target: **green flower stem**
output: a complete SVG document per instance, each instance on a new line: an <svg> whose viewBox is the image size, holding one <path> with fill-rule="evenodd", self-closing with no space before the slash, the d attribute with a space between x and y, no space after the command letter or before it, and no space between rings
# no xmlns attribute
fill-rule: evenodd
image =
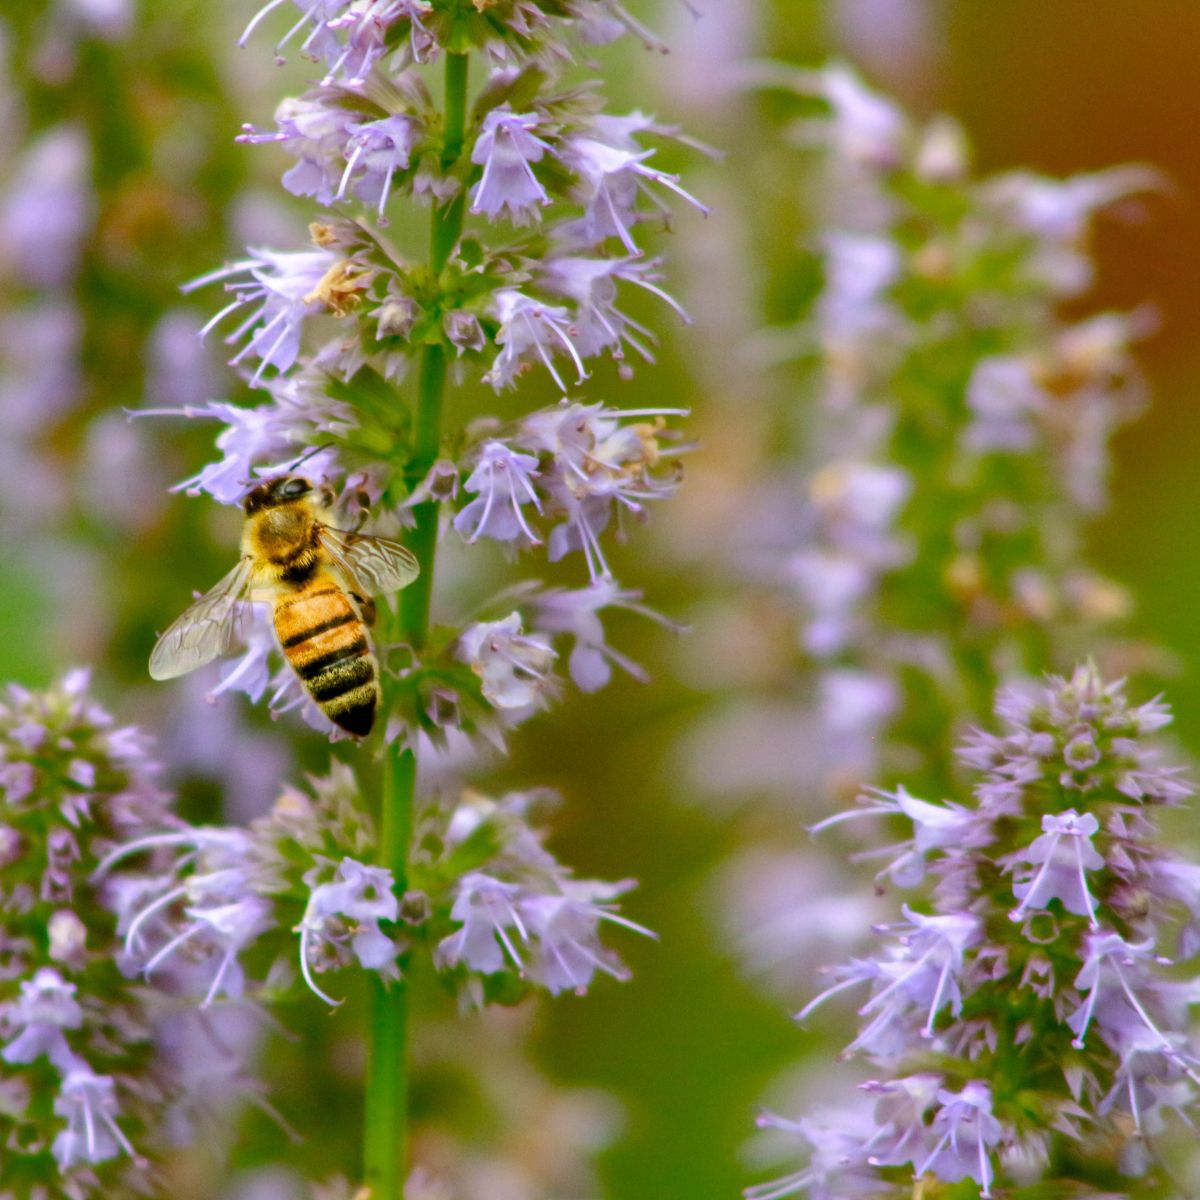
<svg viewBox="0 0 1200 1200"><path fill-rule="evenodd" d="M402 1200L407 1171L408 1077L408 994L405 979L388 984L375 975L370 976L370 1036L364 1136L364 1181L370 1189L371 1200ZM412 749L384 753L379 862L392 870L398 893L405 891L418 766ZM421 649L428 635L430 601L435 565L439 507L435 500L414 508L415 524L407 543L420 564L420 577L400 594L398 611L390 623L389 640ZM446 347L440 342L426 345L422 354L412 448L404 469L410 489L422 480L438 457L441 441L441 413L447 373ZM449 169L461 155L465 130L468 56L464 54L446 55L445 131L443 164ZM462 192L451 201L434 209L431 232L431 265L434 276L439 275L462 232L465 197Z"/></svg>

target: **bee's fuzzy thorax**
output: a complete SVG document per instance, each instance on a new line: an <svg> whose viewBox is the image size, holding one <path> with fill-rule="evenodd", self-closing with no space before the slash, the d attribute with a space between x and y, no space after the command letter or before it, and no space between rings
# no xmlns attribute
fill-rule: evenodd
<svg viewBox="0 0 1200 1200"><path fill-rule="evenodd" d="M320 558L319 539L320 525L315 507L308 496L297 500L264 508L247 516L243 529L242 546L243 554L250 559L259 575L278 577L282 572L311 568Z"/></svg>

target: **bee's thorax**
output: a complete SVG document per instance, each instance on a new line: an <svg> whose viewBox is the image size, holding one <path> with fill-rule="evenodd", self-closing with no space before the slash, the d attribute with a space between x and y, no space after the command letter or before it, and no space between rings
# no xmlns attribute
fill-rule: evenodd
<svg viewBox="0 0 1200 1200"><path fill-rule="evenodd" d="M299 502L267 508L246 518L243 535L243 553L252 560L259 576L284 582L298 582L309 577L319 564L321 553L319 539L320 527L308 502Z"/></svg>

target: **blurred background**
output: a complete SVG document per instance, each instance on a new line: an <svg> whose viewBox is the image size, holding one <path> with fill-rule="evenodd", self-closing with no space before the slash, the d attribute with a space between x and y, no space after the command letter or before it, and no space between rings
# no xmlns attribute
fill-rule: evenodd
<svg viewBox="0 0 1200 1200"><path fill-rule="evenodd" d="M624 1110L598 1163L604 1196L700 1200L735 1196L750 1178L744 1148L757 1106L826 1042L788 1020L814 989L801 963L791 992L750 981L727 950L730 896L724 864L761 819L752 798L724 804L694 730L734 681L736 591L709 557L711 524L728 518L770 439L773 416L801 397L788 373L763 367L758 331L796 316L811 285L801 156L787 146L775 102L737 89L737 63L760 56L808 66L841 57L919 116L948 111L966 126L980 172L1023 166L1058 175L1130 161L1154 165L1169 182L1135 220L1102 223L1097 286L1081 301L1086 310L1152 306L1158 327L1140 349L1154 404L1118 441L1111 511L1091 529L1094 562L1130 586L1137 602L1136 628L1172 652L1168 688L1184 744L1200 752L1200 511L1195 484L1200 432L1192 407L1200 379L1200 152L1200 6L1192 0L1009 0L1002 5L953 0L630 0L629 7L672 46L666 57L630 44L602 54L613 109L646 108L722 152L716 161L674 153L669 163L714 209L708 220L686 218L663 244L673 288L697 318L691 327L667 327L658 362L627 382L599 374L591 395L623 406L686 405L700 439L688 488L624 549L619 577L644 589L649 604L694 628L679 640L632 616L612 637L654 676L648 687L621 676L600 696L569 701L524 729L502 774L509 785L553 784L567 797L557 820L556 849L584 875L641 880L627 910L662 940L624 945L635 981L545 1007L535 1028L537 1058L564 1084L613 1093ZM232 142L243 121L263 125L305 63L274 69L262 45L243 52L234 43L257 0L6 0L0 15L0 522L7 556L0 582L0 678L42 685L70 664L94 663L100 695L122 716L152 728L189 815L250 817L268 805L281 778L324 762L324 742L228 698L207 706L204 681L180 683L169 697L146 680L144 664L155 634L191 594L225 571L237 516L166 490L210 458L212 427L200 422L126 419L122 411L248 399L244 387L194 335L216 306L216 297L182 298L177 285L257 242L286 246L300 240L308 215L277 188L279 159ZM30 197L30 180L56 186L55 222ZM796 798L796 825L812 818L811 802Z"/></svg>

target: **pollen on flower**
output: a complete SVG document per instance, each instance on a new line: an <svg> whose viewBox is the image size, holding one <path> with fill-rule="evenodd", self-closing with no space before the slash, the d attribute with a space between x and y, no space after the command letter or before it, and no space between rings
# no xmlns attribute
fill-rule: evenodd
<svg viewBox="0 0 1200 1200"><path fill-rule="evenodd" d="M372 276L368 268L354 262L343 260L332 265L309 293L302 298L306 305L317 304L324 306L336 317L348 317L361 302L364 291L369 287Z"/></svg>

